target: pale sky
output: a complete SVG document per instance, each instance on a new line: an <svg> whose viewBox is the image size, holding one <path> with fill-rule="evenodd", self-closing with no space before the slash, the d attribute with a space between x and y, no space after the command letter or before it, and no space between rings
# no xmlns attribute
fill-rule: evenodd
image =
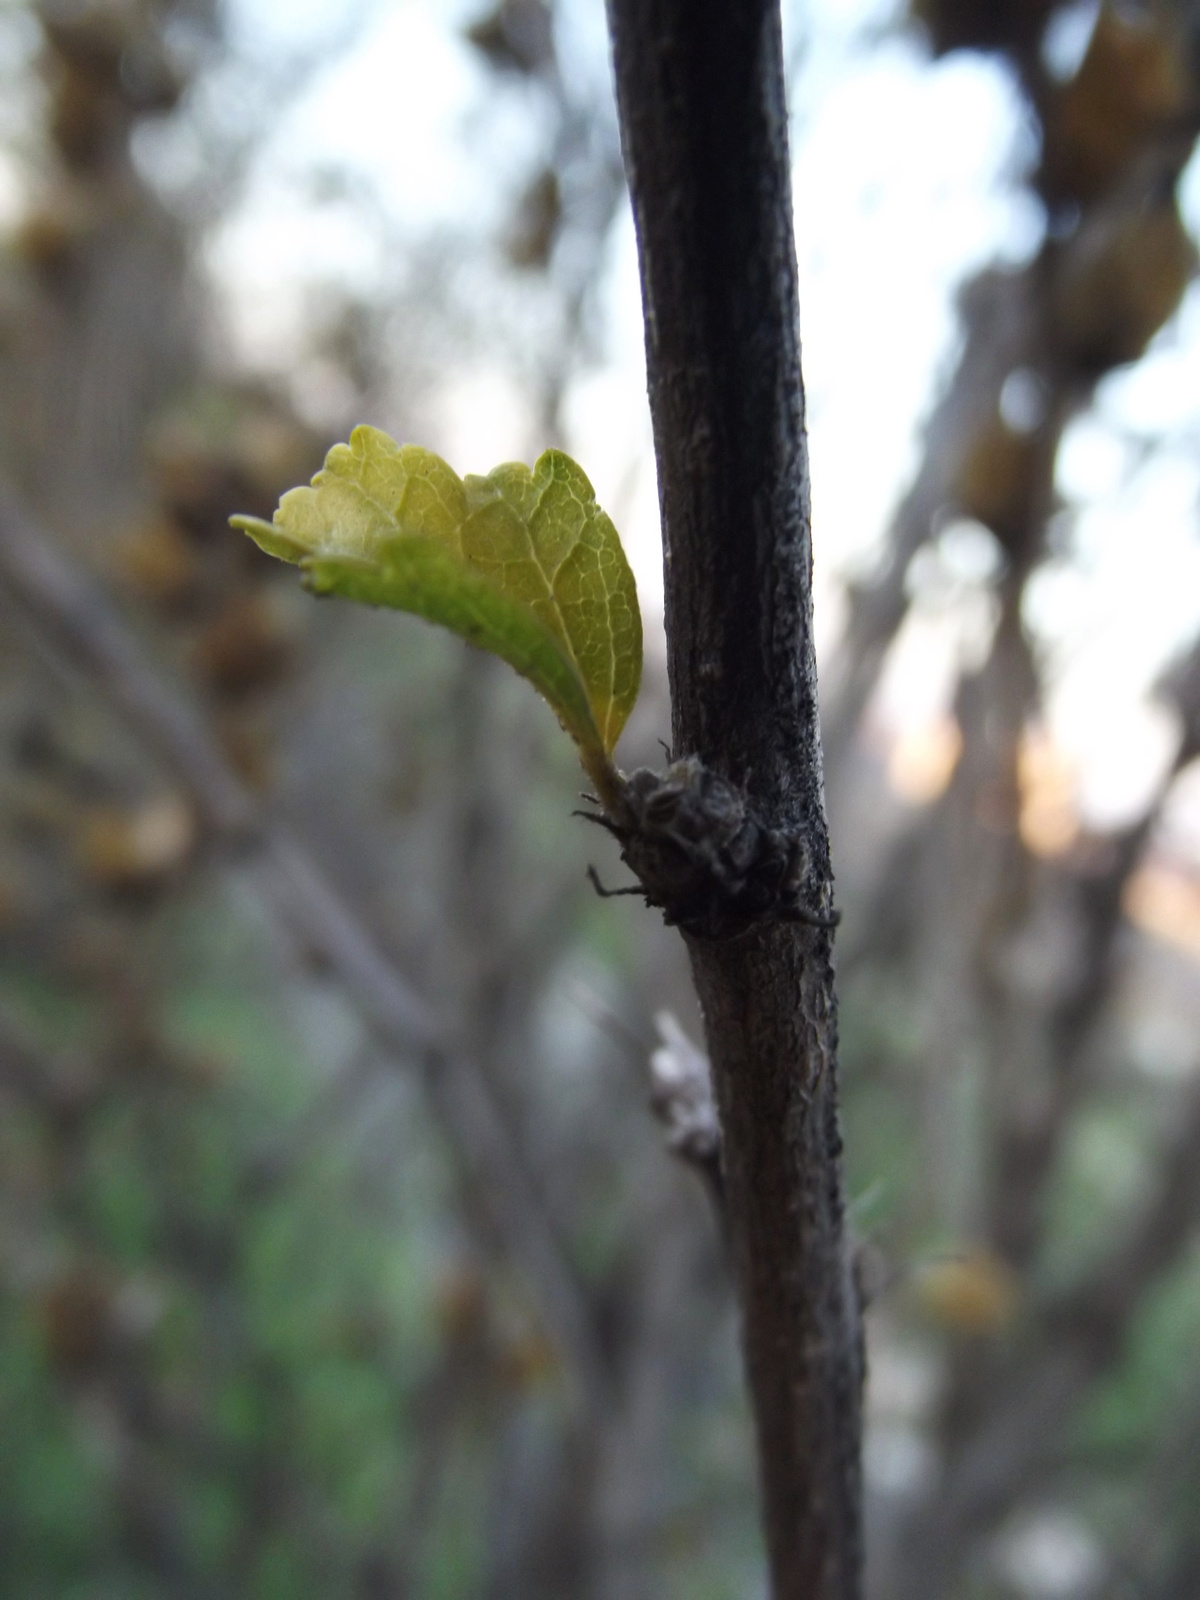
<svg viewBox="0 0 1200 1600"><path fill-rule="evenodd" d="M803 355L810 416L819 639L824 647L837 631L842 578L868 567L919 457L921 424L955 358L957 335L952 295L965 278L990 260L1019 264L1037 251L1043 226L1038 206L1014 179L1035 153L1010 76L993 61L962 53L931 65L913 42L879 33L889 8L864 0L817 0L805 8L810 34L792 114ZM261 151L243 203L214 239L209 259L241 358L253 365L286 365L309 282L341 277L366 289L386 281L391 264L353 207L314 203L308 178L314 168L341 168L367 183L401 235L414 236L468 215L486 229L533 168L542 137L536 98L516 87L501 94L458 30L481 7L458 0L395 0L374 5L354 44L316 75ZM1053 663L1052 732L1079 771L1079 803L1091 822L1114 823L1135 812L1171 747L1172 729L1146 697L1169 655L1200 626L1200 382L1200 294L1195 290L1144 360L1104 381L1096 409L1072 428L1060 456L1059 483L1076 516L1065 556L1039 577L1030 595L1028 622ZM601 287L607 334L603 363L578 379L566 401L568 440L621 529L635 569L651 636L660 625L662 582L633 229L626 214L615 229ZM424 440L466 472L539 448L503 367L485 352L444 389ZM889 674L877 713L896 729L943 711L955 667L989 617L985 602L948 628L944 616L915 617ZM262 54L321 37L346 14L343 0L232 0L236 40ZM608 69L602 0L568 0L562 8L563 54L572 75L602 85ZM1077 57L1086 39L1086 5L1055 42L1061 60ZM1189 226L1200 224L1200 167L1194 163L1183 186ZM1138 445L1161 434L1167 442L1142 457Z"/></svg>

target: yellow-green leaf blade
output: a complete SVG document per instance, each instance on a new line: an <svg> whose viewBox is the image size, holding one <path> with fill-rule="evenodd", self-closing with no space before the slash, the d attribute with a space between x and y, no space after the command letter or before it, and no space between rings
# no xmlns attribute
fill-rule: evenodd
<svg viewBox="0 0 1200 1600"><path fill-rule="evenodd" d="M335 446L311 486L286 493L270 525L249 517L232 520L271 554L306 566L319 587L424 615L494 650L537 685L585 751L610 753L636 699L642 662L641 622L634 581L616 532L580 468L560 451L546 451L532 469L509 462L486 476L461 480L441 458L417 446L399 445L377 429L358 427L347 445ZM408 545L420 539L447 559L425 562ZM460 601L450 594L456 582L468 584ZM370 568L388 577L372 581ZM588 711L585 728L580 698Z"/></svg>
<svg viewBox="0 0 1200 1600"><path fill-rule="evenodd" d="M612 749L637 697L642 663L642 629L635 584L613 523L596 503L592 486L580 468L561 451L549 450L538 459L532 471L518 463L506 463L484 478L467 478L466 490L474 506L462 529L463 556L535 610L577 666L607 751Z"/></svg>
<svg viewBox="0 0 1200 1600"><path fill-rule="evenodd" d="M416 445L399 445L379 429L361 425L353 430L349 443L334 445L311 485L290 490L282 498L271 525L246 516L230 519L271 553L296 562L307 556L348 556L376 560L383 542L401 532L421 533L458 552L459 532L468 510L463 482L439 456ZM272 548L263 534L268 529L300 553L293 555Z"/></svg>

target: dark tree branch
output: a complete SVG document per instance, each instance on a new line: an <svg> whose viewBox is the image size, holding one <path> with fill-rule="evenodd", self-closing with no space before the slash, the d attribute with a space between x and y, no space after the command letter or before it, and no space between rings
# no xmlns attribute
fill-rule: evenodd
<svg viewBox="0 0 1200 1600"><path fill-rule="evenodd" d="M811 630L809 495L779 11L773 0L608 0L623 143L639 239L649 382L663 521L674 748L740 788L765 824L799 836L807 851L811 903L827 906L830 889ZM742 1299L746 1361L757 1419L765 1523L775 1600L852 1600L860 1586L860 1330L844 1236L835 1064L836 1028L828 929L767 924L731 943L688 938L720 1108L730 1236Z"/></svg>

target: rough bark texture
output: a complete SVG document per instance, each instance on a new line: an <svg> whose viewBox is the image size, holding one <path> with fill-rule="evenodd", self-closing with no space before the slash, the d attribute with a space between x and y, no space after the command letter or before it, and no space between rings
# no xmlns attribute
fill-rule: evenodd
<svg viewBox="0 0 1200 1600"><path fill-rule="evenodd" d="M741 787L769 825L801 832L811 856L814 899L823 904L830 882L811 631L809 492L779 15L775 0L609 0L624 151L639 238L650 394L662 506L674 747ZM721 1111L729 1224L743 1309L745 1355L757 1422L765 1524L775 1600L848 1600L860 1590L860 1328L844 1238L835 1066L836 1020L827 930L774 925L731 942L688 938Z"/></svg>

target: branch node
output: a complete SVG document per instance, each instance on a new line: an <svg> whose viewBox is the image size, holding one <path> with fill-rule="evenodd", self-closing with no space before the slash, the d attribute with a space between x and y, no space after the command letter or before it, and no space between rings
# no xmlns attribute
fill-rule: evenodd
<svg viewBox="0 0 1200 1600"><path fill-rule="evenodd" d="M762 925L792 922L829 930L839 922L839 912L811 904L812 872L810 851L799 831L770 827L755 813L742 791L706 767L696 755L672 762L661 775L643 767L621 778L616 803L607 813L576 812L606 828L620 842L622 859L640 881L647 904L661 908L666 922L695 937L715 941L735 939Z"/></svg>

